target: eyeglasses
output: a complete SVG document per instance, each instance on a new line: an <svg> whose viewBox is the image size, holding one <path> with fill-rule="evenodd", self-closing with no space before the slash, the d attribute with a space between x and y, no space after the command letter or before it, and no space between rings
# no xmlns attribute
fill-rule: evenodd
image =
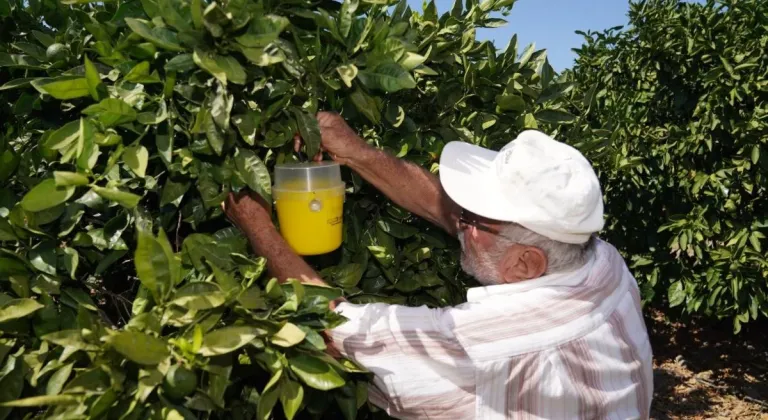
<svg viewBox="0 0 768 420"><path fill-rule="evenodd" d="M479 230L495 235L500 235L500 230L483 224L479 221L472 217L471 213L463 209L462 209L459 220L459 226L461 230L465 229L469 226L473 226Z"/></svg>

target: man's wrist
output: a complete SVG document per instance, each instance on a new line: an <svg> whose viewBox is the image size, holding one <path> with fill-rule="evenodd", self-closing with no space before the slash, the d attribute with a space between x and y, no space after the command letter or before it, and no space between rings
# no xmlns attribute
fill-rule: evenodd
<svg viewBox="0 0 768 420"><path fill-rule="evenodd" d="M368 144L359 137L359 145L347 160L346 164L352 169L356 171L360 168L363 168L371 164L376 158L376 154L380 152L378 149Z"/></svg>
<svg viewBox="0 0 768 420"><path fill-rule="evenodd" d="M243 233L249 238L257 239L265 234L276 233L277 235L277 229L268 214L257 216L252 220L249 220L246 224L240 227Z"/></svg>

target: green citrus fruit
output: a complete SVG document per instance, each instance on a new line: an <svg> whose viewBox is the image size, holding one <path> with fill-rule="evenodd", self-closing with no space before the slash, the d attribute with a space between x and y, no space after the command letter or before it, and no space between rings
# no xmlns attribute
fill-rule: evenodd
<svg viewBox="0 0 768 420"><path fill-rule="evenodd" d="M180 399L194 392L197 387L198 378L195 372L181 365L172 365L168 371L164 379L163 388L166 394L173 399Z"/></svg>
<svg viewBox="0 0 768 420"><path fill-rule="evenodd" d="M54 62L64 60L68 57L69 53L68 48L64 44L58 43L54 43L49 46L46 51L46 56L49 61Z"/></svg>

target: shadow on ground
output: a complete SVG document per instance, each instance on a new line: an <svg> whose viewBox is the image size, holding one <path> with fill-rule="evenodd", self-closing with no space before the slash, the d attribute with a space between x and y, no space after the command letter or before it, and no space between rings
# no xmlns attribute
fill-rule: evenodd
<svg viewBox="0 0 768 420"><path fill-rule="evenodd" d="M646 318L654 354L655 393L651 416L655 419L768 419L768 325L764 322L750 325L737 335L733 335L731 323L714 323L710 320L691 320L684 323L667 321L661 312L652 312Z"/></svg>

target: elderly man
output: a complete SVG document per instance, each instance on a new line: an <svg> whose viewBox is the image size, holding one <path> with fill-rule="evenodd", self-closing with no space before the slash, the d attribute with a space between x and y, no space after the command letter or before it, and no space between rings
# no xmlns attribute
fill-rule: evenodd
<svg viewBox="0 0 768 420"><path fill-rule="evenodd" d="M648 418L652 392L652 354L641 312L638 286L615 248L593 236L603 227L603 200L598 180L589 162L575 149L536 131L525 131L498 152L461 142L447 143L440 159L440 179L419 167L367 145L337 114L318 113L323 148L337 161L350 167L400 206L432 222L461 239L463 269L485 286L468 290L467 303L456 307L438 309L381 304L358 305L342 302L334 308L350 320L330 333L337 349L375 373L370 400L397 418L486 419L604 419ZM246 233L256 253L267 257L269 271L280 279L295 278L324 285L312 268L290 250L271 223L270 214L259 200L247 195L230 196L224 205L227 216Z"/></svg>

